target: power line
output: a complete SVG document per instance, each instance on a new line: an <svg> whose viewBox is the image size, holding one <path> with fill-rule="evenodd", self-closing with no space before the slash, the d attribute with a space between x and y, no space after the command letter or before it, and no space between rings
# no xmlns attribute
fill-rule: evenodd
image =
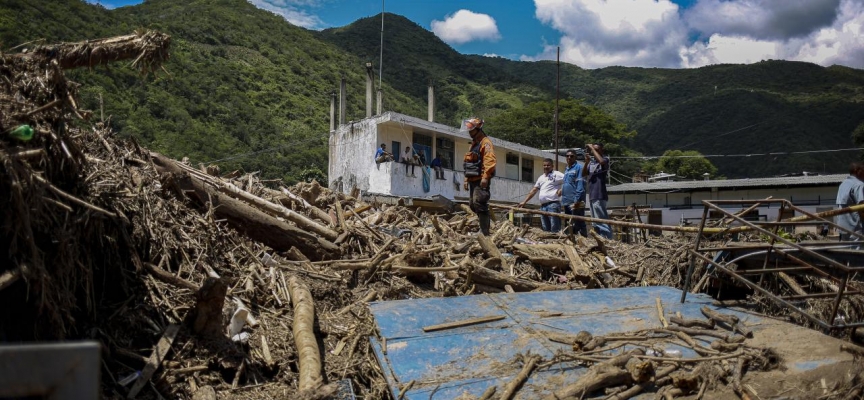
<svg viewBox="0 0 864 400"><path fill-rule="evenodd" d="M682 149L690 146L694 144L700 143L728 135L734 133L762 124L765 121L757 123L737 129L715 136L701 139L681 146Z"/></svg>
<svg viewBox="0 0 864 400"><path fill-rule="evenodd" d="M773 156L803 154L825 153L851 151L864 151L864 148L853 148L833 149L819 150L788 152L751 153L745 154L732 154L724 155L720 154L706 155L691 155L669 156L660 155L648 156L613 157L616 159L621 160L627 159L638 160L643 160L663 158L709 158L732 157L748 157Z"/></svg>

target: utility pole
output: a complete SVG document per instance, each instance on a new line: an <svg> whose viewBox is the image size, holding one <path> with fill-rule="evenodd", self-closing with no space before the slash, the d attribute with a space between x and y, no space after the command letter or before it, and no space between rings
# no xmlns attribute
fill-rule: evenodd
<svg viewBox="0 0 864 400"><path fill-rule="evenodd" d="M560 46L558 46L557 51L556 74L556 95L555 110L554 123L555 145L555 149L554 166L555 170L559 170L559 134L558 130L559 120L559 101L560 79Z"/></svg>

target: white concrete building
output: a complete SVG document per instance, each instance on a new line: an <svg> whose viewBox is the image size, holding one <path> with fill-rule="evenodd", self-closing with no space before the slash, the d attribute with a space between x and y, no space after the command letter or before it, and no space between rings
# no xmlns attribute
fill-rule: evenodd
<svg viewBox="0 0 864 400"><path fill-rule="evenodd" d="M437 195L451 200L466 201L469 194L462 187L463 178L462 160L470 145L470 135L453 127L393 112L386 112L375 116L334 126L329 138L329 160L328 175L330 188L348 193L356 186L366 195L394 196L411 199L431 198ZM555 157L552 153L495 138L495 131L489 131L494 146L497 160L496 176L491 183L491 201L501 203L517 203L524 199L542 171L542 160ZM411 147L429 163L437 153L441 158L445 173L445 180L435 179L435 172L431 172L428 191L424 190L422 170L420 166L415 167L414 178L406 173L404 164L396 162L376 164L374 158L376 151L382 143L387 145L387 150L397 158L406 147ZM564 158L559 156L559 170L567 166ZM539 205L536 195L532 202Z"/></svg>
<svg viewBox="0 0 864 400"><path fill-rule="evenodd" d="M846 174L768 178L717 180L628 183L608 187L609 198L608 207L625 207L634 204L661 211L642 215L643 222L667 225L677 225L683 221L696 222L701 219L703 208L701 200L747 200L764 199L771 195L775 199L785 199L808 212L821 212L833 209L839 184L846 178ZM775 220L779 212L779 204L757 208L749 218L766 220ZM728 208L732 211L737 211L748 206L735 205ZM712 213L709 218L717 216Z"/></svg>

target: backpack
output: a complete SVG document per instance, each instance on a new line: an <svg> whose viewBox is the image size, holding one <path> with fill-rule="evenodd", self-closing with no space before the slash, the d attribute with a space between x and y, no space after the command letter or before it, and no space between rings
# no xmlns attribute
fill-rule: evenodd
<svg viewBox="0 0 864 400"><path fill-rule="evenodd" d="M469 151L465 155L463 161L463 165L465 173L465 177L479 177L482 172L482 158L479 152L480 147L480 143L478 143L471 147Z"/></svg>

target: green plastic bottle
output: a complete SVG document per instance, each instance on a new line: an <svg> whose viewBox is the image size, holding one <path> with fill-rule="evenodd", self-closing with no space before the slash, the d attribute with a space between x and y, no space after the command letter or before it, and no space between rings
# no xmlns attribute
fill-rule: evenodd
<svg viewBox="0 0 864 400"><path fill-rule="evenodd" d="M34 131L29 125L25 124L19 126L10 132L10 136L18 140L24 141L28 141L32 139L34 134Z"/></svg>

